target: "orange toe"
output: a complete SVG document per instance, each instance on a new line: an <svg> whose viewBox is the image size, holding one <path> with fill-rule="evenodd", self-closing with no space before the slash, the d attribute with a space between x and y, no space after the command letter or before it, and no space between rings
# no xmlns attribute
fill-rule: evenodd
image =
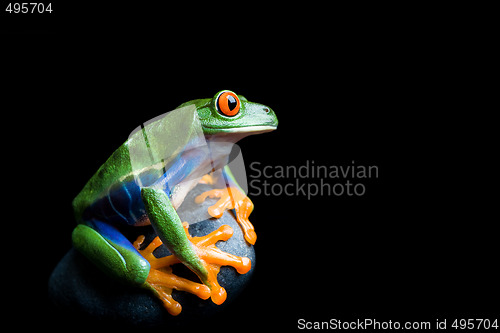
<svg viewBox="0 0 500 333"><path fill-rule="evenodd" d="M234 209L236 213L236 217L243 230L246 241L254 246L257 238L254 227L248 218L253 210L254 206L250 199L237 187L229 187L224 189L215 189L207 191L199 195L195 198L195 202L199 204L205 201L207 197L212 198L218 198L219 200L213 205L208 208L208 213L215 218L220 218L226 210Z"/></svg>
<svg viewBox="0 0 500 333"><path fill-rule="evenodd" d="M217 276L222 266L230 266L235 268L239 274L246 274L251 268L251 263L250 259L233 255L225 252L217 248L215 244L219 241L226 241L232 237L233 233L233 229L227 225L223 225L216 230L205 236L199 237L192 237L188 230L189 226L185 221L183 225L187 236L207 270L208 274L207 281L207 285L188 280L172 273L172 266L181 262L173 255L168 256L161 258L157 258L153 255L153 251L158 247L162 245L160 238L156 237L147 247L141 250L140 248L145 238L140 235L134 243L134 245L141 255L150 263L151 267L145 286L152 290L155 294L162 302L166 310L172 315L177 316L182 310L182 306L172 298L172 290L176 290L188 292L197 296L202 299L206 299L211 298L214 303L220 305L227 299L227 291L218 283Z"/></svg>

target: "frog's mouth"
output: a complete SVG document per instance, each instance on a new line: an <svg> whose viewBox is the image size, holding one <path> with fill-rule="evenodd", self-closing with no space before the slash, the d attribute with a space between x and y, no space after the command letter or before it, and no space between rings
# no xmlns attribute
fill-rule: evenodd
<svg viewBox="0 0 500 333"><path fill-rule="evenodd" d="M263 126L261 125L259 126L254 126L238 127L222 129L215 129L209 128L205 133L205 137L207 141L219 141L230 142L235 143L244 138L250 135L260 134L270 132L276 130L278 126L271 126L267 125Z"/></svg>
<svg viewBox="0 0 500 333"><path fill-rule="evenodd" d="M259 134L268 132L278 129L276 128L278 127L274 126L264 125L266 126L248 126L244 127L230 128L226 130L221 131L221 134L227 133L231 134L242 133L255 134Z"/></svg>
<svg viewBox="0 0 500 333"><path fill-rule="evenodd" d="M277 126L265 125L260 125L256 126L248 126L242 127L224 128L224 129L208 127L203 127L207 137L211 137L237 135L243 135L245 136L270 132L277 129Z"/></svg>

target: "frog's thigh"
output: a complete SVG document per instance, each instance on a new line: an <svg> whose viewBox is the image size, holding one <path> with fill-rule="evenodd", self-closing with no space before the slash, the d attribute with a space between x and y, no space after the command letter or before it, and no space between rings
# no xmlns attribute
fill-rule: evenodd
<svg viewBox="0 0 500 333"><path fill-rule="evenodd" d="M117 229L102 222L93 220L92 227L80 224L74 230L72 236L74 247L84 255L104 272L110 276L124 282L139 286L143 285L147 278L150 268L149 262L143 258L133 246Z"/></svg>

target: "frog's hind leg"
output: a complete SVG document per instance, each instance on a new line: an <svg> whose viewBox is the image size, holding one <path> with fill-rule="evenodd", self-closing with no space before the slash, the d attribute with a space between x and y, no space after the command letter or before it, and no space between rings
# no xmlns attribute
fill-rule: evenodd
<svg viewBox="0 0 500 333"><path fill-rule="evenodd" d="M73 244L75 248L109 276L123 282L136 286L142 286L145 282L149 273L150 267L149 263L144 259L127 239L115 228L105 223L95 220L91 220L85 225L81 224L77 225L72 234Z"/></svg>
<svg viewBox="0 0 500 333"><path fill-rule="evenodd" d="M138 250L144 238L140 238L133 244L111 225L97 220L92 220L86 225L79 224L73 231L73 241L74 247L109 276L127 284L151 290L163 303L168 312L173 315L178 315L182 308L171 296L172 289L183 290L194 294L203 299L209 299L210 291L208 286L183 279L171 273L170 265L179 262L173 255L157 263L152 253L155 247L161 245L161 241L157 243L153 243L144 250Z"/></svg>

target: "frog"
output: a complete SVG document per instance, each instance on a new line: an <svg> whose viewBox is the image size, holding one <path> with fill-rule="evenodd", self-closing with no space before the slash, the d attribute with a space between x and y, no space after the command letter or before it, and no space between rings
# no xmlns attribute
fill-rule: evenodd
<svg viewBox="0 0 500 333"><path fill-rule="evenodd" d="M172 290L189 292L204 300L210 300L219 306L228 298L225 289L217 282L217 274L222 266L231 266L240 274L246 274L252 268L249 258L236 256L218 249L216 245L218 241L226 241L233 236L233 229L225 224L205 236L192 237L189 232L189 223L180 219L177 210L190 190L198 183L217 184L214 173L209 172L194 180L182 181L202 164L203 156L190 154L184 150L176 150L177 157L166 167L162 166L160 178L177 179L174 187L141 186L137 181L131 161L130 150L134 140L130 138L117 148L88 181L72 202L77 224L72 233L72 242L75 249L111 278L125 285L145 289L159 299L168 314L178 316L183 308L172 296ZM266 133L277 129L278 121L275 112L268 106L254 102L230 90L223 90L216 93L212 98L196 99L181 104L178 108L194 107L206 142L227 142L234 143L249 135ZM227 186L208 190L197 196L195 202L200 205L208 198L216 198L217 202L208 208L208 214L214 218L219 218L228 210L233 213L244 235L244 241L254 246L257 238L254 227L249 218L254 206L237 181L228 165L223 165L221 174ZM123 230L151 224L156 236L146 247L144 235L139 235L135 241L126 237ZM183 264L198 276L198 282L174 274L171 267L176 264ZM172 254L158 259L153 252L160 246L165 246Z"/></svg>

